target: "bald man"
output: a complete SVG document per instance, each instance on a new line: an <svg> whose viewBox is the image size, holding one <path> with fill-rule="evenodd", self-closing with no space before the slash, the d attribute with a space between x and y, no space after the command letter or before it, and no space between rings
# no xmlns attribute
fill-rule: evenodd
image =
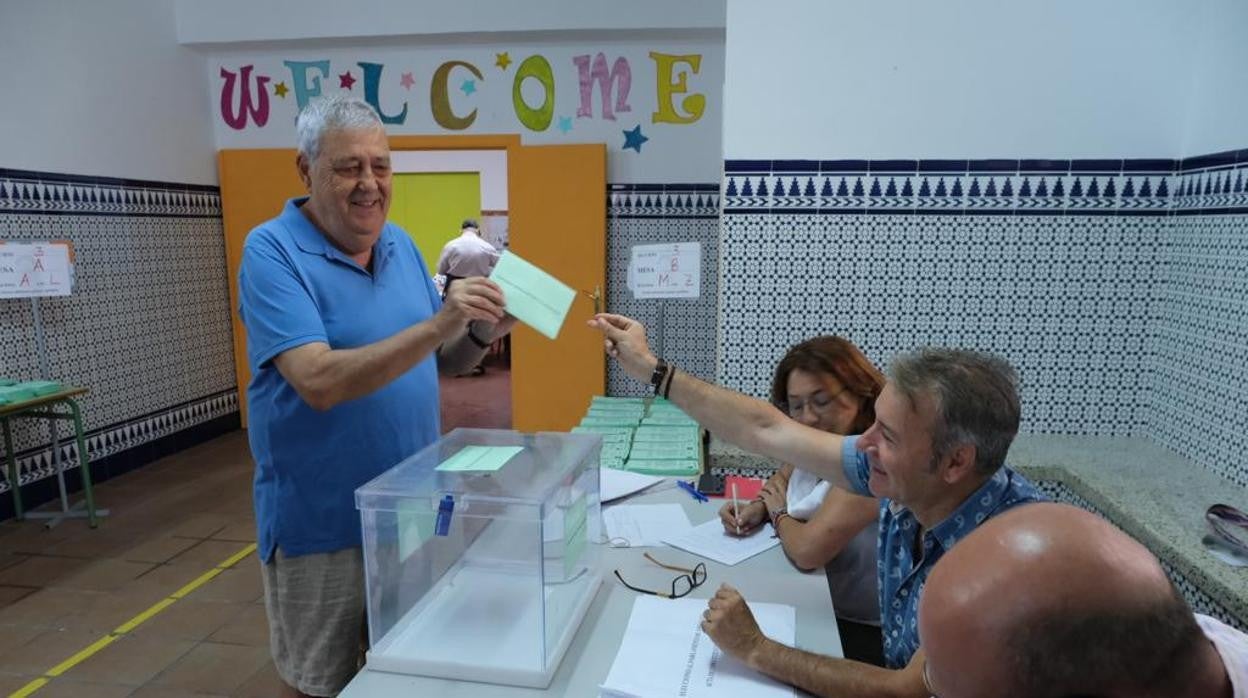
<svg viewBox="0 0 1248 698"><path fill-rule="evenodd" d="M1149 550L1096 515L1064 504L1034 504L1008 511L980 526L943 557L929 576L920 605L919 630L926 663L924 674L931 694L940 698L1087 696L1147 698L1248 698L1248 637L1212 618L1193 614Z"/></svg>

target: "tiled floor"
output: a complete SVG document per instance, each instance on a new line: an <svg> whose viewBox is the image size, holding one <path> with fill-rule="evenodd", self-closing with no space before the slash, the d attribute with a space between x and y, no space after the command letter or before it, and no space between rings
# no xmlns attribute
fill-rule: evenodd
<svg viewBox="0 0 1248 698"><path fill-rule="evenodd" d="M445 432L460 426L503 429L511 429L511 411L510 370L492 355L485 363L486 370L483 375L458 378L443 378L440 382L442 402L442 425Z"/></svg>
<svg viewBox="0 0 1248 698"><path fill-rule="evenodd" d="M244 431L229 434L99 485L96 502L113 512L93 531L81 520L67 520L49 531L39 522L0 523L0 696L16 691L248 546L255 538L251 491L253 467ZM37 698L232 696L267 698L277 695L278 681L270 659L258 563L253 553L32 693ZM506 428L510 423L509 373L493 365L484 376L443 380L444 428L467 426Z"/></svg>
<svg viewBox="0 0 1248 698"><path fill-rule="evenodd" d="M244 432L235 432L98 486L97 501L114 512L94 531L81 520L67 520L49 531L39 522L6 522L0 526L0 660L0 693L8 695L113 631L121 625L255 541L251 497L252 465ZM268 698L277 694L277 680L269 658L261 582L255 555L250 555L36 691L34 696L251 696Z"/></svg>

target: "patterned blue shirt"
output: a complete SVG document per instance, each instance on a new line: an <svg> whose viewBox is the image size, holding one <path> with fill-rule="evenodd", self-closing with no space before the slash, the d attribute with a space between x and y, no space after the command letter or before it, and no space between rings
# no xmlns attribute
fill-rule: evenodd
<svg viewBox="0 0 1248 698"><path fill-rule="evenodd" d="M922 557L916 562L913 555L917 534L921 526L910 510L890 500L881 500L877 559L884 658L887 667L895 669L905 667L920 646L917 626L919 601L928 575L943 554L985 520L1018 505L1045 500L1044 496L1025 478L1007 467L1002 467L946 519L922 534ZM866 454L856 449L857 436L844 439L842 464L847 480L858 493L869 496L868 481L870 470Z"/></svg>

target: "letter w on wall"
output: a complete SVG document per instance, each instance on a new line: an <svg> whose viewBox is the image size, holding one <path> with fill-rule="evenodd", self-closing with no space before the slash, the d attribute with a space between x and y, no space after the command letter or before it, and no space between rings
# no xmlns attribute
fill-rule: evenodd
<svg viewBox="0 0 1248 698"><path fill-rule="evenodd" d="M221 116L227 125L236 130L241 130L246 127L249 115L258 128L265 126L269 115L269 102L266 86L271 79L267 76L256 75L256 103L253 107L250 85L252 71L255 65L246 65L241 68L238 74L228 71L223 67L220 71L220 75L224 80L220 101ZM234 111L234 93L237 85L239 93L237 111Z"/></svg>

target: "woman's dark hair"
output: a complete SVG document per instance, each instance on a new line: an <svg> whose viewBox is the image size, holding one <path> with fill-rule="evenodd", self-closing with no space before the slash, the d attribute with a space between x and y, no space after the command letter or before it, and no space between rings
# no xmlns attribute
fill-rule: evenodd
<svg viewBox="0 0 1248 698"><path fill-rule="evenodd" d="M858 414L851 428L850 434L861 434L875 422L874 402L884 386L885 380L884 376L853 343L841 337L828 335L809 339L791 347L777 365L772 382L771 401L782 409L787 409L787 382L790 374L795 368L814 374L829 374L835 377L849 393L858 398L859 406Z"/></svg>

